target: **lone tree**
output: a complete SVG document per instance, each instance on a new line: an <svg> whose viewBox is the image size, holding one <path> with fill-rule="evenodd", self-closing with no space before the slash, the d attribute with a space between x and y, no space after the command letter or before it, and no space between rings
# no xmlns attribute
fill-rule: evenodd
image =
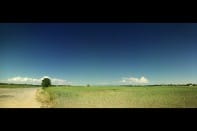
<svg viewBox="0 0 197 131"><path fill-rule="evenodd" d="M42 81L42 87L47 87L51 86L51 80L48 78L44 78Z"/></svg>

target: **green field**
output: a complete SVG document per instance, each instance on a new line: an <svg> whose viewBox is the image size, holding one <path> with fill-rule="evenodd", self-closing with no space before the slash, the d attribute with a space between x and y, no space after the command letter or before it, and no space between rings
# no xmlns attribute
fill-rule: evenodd
<svg viewBox="0 0 197 131"><path fill-rule="evenodd" d="M99 87L50 87L44 89L45 95L47 94L46 100L49 107L56 108L197 108L197 86L191 86L193 87L185 86L170 86L140 87L125 87L119 86Z"/></svg>

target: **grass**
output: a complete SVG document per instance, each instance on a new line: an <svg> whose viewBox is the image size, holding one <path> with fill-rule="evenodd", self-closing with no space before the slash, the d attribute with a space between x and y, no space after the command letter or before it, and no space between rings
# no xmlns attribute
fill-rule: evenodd
<svg viewBox="0 0 197 131"><path fill-rule="evenodd" d="M55 108L112 108L189 108L187 107L196 108L197 106L197 86L190 87L186 86L168 86L146 87L124 87L120 86L98 87L94 87L51 87L44 89L48 96L50 103L50 107Z"/></svg>

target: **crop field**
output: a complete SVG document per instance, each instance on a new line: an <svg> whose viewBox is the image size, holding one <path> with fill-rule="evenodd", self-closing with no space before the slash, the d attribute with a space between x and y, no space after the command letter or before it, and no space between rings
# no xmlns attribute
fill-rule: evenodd
<svg viewBox="0 0 197 131"><path fill-rule="evenodd" d="M48 107L55 108L197 108L197 86L187 87L189 86L167 86L145 87L147 86L141 87L123 87L121 86L96 87L50 87L44 89L45 96L47 92L47 98L46 96Z"/></svg>

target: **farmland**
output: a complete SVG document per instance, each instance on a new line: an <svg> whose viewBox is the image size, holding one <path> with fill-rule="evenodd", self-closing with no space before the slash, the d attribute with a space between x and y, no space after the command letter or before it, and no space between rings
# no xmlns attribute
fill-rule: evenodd
<svg viewBox="0 0 197 131"><path fill-rule="evenodd" d="M84 86L53 86L42 89L43 88L33 87L30 85L0 85L0 108L13 108L11 107L18 108L197 108L197 86L134 86L130 87L126 86L92 86L88 87Z"/></svg>
<svg viewBox="0 0 197 131"><path fill-rule="evenodd" d="M185 86L166 86L146 87L148 86L140 87L132 87L112 86L96 86L92 87L51 87L44 89L45 95L47 94L46 100L49 107L54 108L197 108L197 86L191 86L193 87Z"/></svg>

